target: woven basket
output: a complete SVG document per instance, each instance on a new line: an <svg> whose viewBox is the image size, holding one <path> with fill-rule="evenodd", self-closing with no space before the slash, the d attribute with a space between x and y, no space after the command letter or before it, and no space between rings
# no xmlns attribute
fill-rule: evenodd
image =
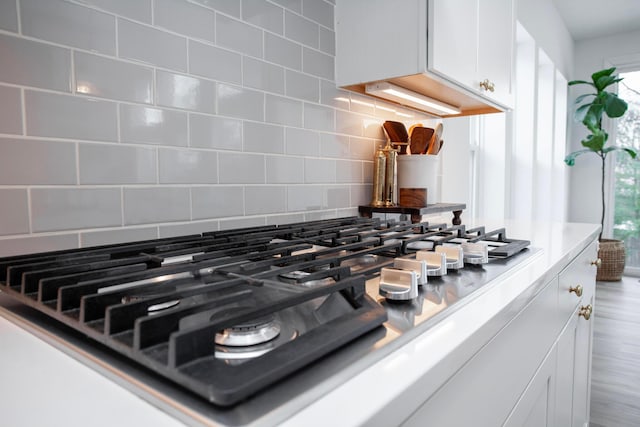
<svg viewBox="0 0 640 427"><path fill-rule="evenodd" d="M596 281L620 281L625 267L625 249L623 241L611 239L601 239L599 243L598 257L601 261L601 265L597 269Z"/></svg>

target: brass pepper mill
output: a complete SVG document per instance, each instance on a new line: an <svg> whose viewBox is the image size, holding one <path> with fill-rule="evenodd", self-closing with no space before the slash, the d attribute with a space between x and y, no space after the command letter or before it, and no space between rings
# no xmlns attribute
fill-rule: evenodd
<svg viewBox="0 0 640 427"><path fill-rule="evenodd" d="M393 206L397 205L397 156L398 150L392 147L390 141L387 141L387 145L383 148L377 150L374 159L374 172L372 198L371 205L376 207L389 206Z"/></svg>
<svg viewBox="0 0 640 427"><path fill-rule="evenodd" d="M376 150L374 157L373 168L373 185L371 205L377 207L385 206L385 194L386 162L386 155L384 149L381 148Z"/></svg>
<svg viewBox="0 0 640 427"><path fill-rule="evenodd" d="M388 142L384 149L386 158L385 177L384 195L385 199L385 206L396 206L398 201L397 190L397 158L398 150L394 149Z"/></svg>

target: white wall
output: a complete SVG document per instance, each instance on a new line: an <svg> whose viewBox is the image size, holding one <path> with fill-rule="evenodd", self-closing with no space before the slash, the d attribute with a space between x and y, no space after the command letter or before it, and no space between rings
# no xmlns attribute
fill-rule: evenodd
<svg viewBox="0 0 640 427"><path fill-rule="evenodd" d="M573 55L574 47L574 42L552 0L516 0L517 4L517 19L534 39L539 47L543 49L548 56L550 60L561 73L569 78L573 75L574 63Z"/></svg>
<svg viewBox="0 0 640 427"><path fill-rule="evenodd" d="M337 89L334 80L335 41L333 0L140 0L136 1L60 0L0 0L0 255L145 239L226 228L287 222L357 214L357 205L370 202L373 151L385 138L381 125L387 119L406 121L425 120L427 116Z"/></svg>
<svg viewBox="0 0 640 427"><path fill-rule="evenodd" d="M598 70L608 67L611 59L625 56L640 55L640 31L633 31L595 39L591 39L575 42L575 58L574 75L575 79L589 80L592 73ZM570 203L569 216L569 221L599 223L601 214L600 199L600 159L596 156L587 154L578 158L575 166L570 169L570 182L569 199ZM580 142L587 134L583 124L571 120L571 151L582 148ZM579 93L580 88L576 87L570 90L569 107L573 112L573 101Z"/></svg>

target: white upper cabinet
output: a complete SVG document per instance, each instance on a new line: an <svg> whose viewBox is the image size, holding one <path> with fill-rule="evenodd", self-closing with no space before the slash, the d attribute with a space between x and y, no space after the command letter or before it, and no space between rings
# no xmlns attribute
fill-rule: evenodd
<svg viewBox="0 0 640 427"><path fill-rule="evenodd" d="M512 85L512 72L514 37L514 13L512 0L430 0L429 8L428 70L461 85L470 90L488 98L507 108L513 106Z"/></svg>
<svg viewBox="0 0 640 427"><path fill-rule="evenodd" d="M338 0L336 4L336 83L340 86L363 93L367 83L388 82L459 108L463 115L488 113L510 109L513 105L513 56L515 17L513 0Z"/></svg>

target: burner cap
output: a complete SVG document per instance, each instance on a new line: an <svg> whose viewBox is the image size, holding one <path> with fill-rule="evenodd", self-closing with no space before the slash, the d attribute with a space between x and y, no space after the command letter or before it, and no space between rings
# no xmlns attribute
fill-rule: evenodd
<svg viewBox="0 0 640 427"><path fill-rule="evenodd" d="M251 346L261 344L272 340L279 335L281 328L279 323L272 317L264 317L251 322L246 322L223 330L215 335L215 344L233 347L240 347Z"/></svg>

